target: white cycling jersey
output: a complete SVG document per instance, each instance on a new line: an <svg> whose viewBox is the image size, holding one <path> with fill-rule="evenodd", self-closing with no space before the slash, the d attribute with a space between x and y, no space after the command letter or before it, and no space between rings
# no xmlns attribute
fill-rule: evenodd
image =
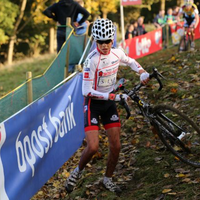
<svg viewBox="0 0 200 200"><path fill-rule="evenodd" d="M114 86L116 82L117 75L119 64L122 63L131 67L134 71L139 72L139 70L143 70L143 69L137 61L129 57L120 49L111 49L110 53L106 55L100 53L100 52L97 47L96 49L91 52L88 56L84 63L83 72L83 77L82 92L84 96L89 96L94 97L98 99L104 100L108 100L109 96L109 93L113 91Z"/></svg>

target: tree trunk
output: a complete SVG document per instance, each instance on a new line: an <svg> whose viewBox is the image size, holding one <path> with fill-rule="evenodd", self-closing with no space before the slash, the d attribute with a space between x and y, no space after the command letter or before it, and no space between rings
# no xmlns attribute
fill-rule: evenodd
<svg viewBox="0 0 200 200"><path fill-rule="evenodd" d="M8 65L12 64L13 58L14 47L15 41L17 37L17 31L20 23L24 15L24 13L26 6L27 0L23 0L21 5L20 12L18 19L16 21L13 32L10 38L8 52L8 60L7 58Z"/></svg>
<svg viewBox="0 0 200 200"><path fill-rule="evenodd" d="M107 13L105 12L103 12L103 18L106 19L107 19Z"/></svg>
<svg viewBox="0 0 200 200"><path fill-rule="evenodd" d="M160 10L161 8L161 10L165 10L165 0L161 0Z"/></svg>
<svg viewBox="0 0 200 200"><path fill-rule="evenodd" d="M14 46L16 38L15 34L14 36L11 37L9 42L8 53L7 61L8 65L12 64L13 56Z"/></svg>
<svg viewBox="0 0 200 200"><path fill-rule="evenodd" d="M177 0L177 5L180 6L184 4L184 0Z"/></svg>

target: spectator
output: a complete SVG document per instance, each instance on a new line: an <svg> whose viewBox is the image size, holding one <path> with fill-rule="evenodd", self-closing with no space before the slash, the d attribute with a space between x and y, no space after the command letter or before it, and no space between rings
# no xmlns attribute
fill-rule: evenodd
<svg viewBox="0 0 200 200"><path fill-rule="evenodd" d="M153 21L154 24L157 29L162 28L162 39L164 46L165 49L167 47L166 42L166 32L165 21L165 17L164 13L165 15L165 10L160 10L158 14L158 16L157 14Z"/></svg>
<svg viewBox="0 0 200 200"><path fill-rule="evenodd" d="M173 11L172 15L175 17L178 15L180 7L179 6L175 6L173 7Z"/></svg>
<svg viewBox="0 0 200 200"><path fill-rule="evenodd" d="M80 25L80 26L76 28L76 34L79 35L85 34L87 30L89 23L90 22L86 20L86 21L81 24ZM77 17L77 20L75 21L79 22L82 18L83 16L80 12ZM84 3L83 0L74 0L77 2L83 7L84 7Z"/></svg>
<svg viewBox="0 0 200 200"><path fill-rule="evenodd" d="M157 14L153 21L154 24L157 29L162 27L165 23L164 18L165 14L165 10L160 10L158 16Z"/></svg>
<svg viewBox="0 0 200 200"><path fill-rule="evenodd" d="M59 24L57 25L66 25L66 19L67 17L71 17L71 20L72 26L77 27L81 24L86 21L86 20L89 16L90 13L77 2L76 2L72 0L61 0L57 3L55 3L49 7L44 11L43 12L47 17L51 18ZM59 52L62 46L66 39L66 28L64 27L58 27L57 32L57 52ZM76 21L79 13L80 13L83 15L79 22Z"/></svg>
<svg viewBox="0 0 200 200"><path fill-rule="evenodd" d="M171 14L173 14L173 12L172 8L168 8L167 12L167 16L166 14L164 18L165 23L169 24L173 24L175 20L175 17Z"/></svg>
<svg viewBox="0 0 200 200"><path fill-rule="evenodd" d="M147 30L146 32L145 27L143 23L144 23L144 17L140 16L138 19L138 25L137 29L138 35L142 35L147 33Z"/></svg>
<svg viewBox="0 0 200 200"><path fill-rule="evenodd" d="M132 34L134 30L134 28L133 24L129 24L125 34L125 39L130 39L134 36Z"/></svg>
<svg viewBox="0 0 200 200"><path fill-rule="evenodd" d="M137 31L138 24L136 20L133 20L129 23L132 24L134 26L134 30L132 32L132 37L138 36L138 29Z"/></svg>
<svg viewBox="0 0 200 200"><path fill-rule="evenodd" d="M167 11L167 16L166 14L164 20L167 25L173 24L175 21L175 17L171 14L173 14L173 12L172 8L168 8ZM171 26L168 26L168 35L171 36ZM166 32L164 33L167 34L167 28L166 30L162 30ZM166 43L165 41L165 45L166 47Z"/></svg>

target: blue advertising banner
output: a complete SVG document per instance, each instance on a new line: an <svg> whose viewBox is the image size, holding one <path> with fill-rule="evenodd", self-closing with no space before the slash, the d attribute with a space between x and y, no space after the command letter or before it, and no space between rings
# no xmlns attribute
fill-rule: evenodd
<svg viewBox="0 0 200 200"><path fill-rule="evenodd" d="M7 120L0 124L0 200L27 200L31 198L46 182L76 151L80 147L85 136L84 133L83 110L82 81L82 74L78 74L72 79L43 98L35 102Z"/></svg>

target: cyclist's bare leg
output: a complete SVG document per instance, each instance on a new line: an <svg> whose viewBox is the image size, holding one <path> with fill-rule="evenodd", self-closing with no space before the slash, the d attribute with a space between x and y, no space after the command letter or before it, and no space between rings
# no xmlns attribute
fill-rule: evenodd
<svg viewBox="0 0 200 200"><path fill-rule="evenodd" d="M86 137L87 145L83 152L82 151L82 155L79 163L79 167L80 171L83 170L86 165L91 159L94 154L98 151L99 145L99 134L98 130L93 130L91 131L86 131L85 133Z"/></svg>
<svg viewBox="0 0 200 200"><path fill-rule="evenodd" d="M121 147L120 138L120 128L118 127L115 127L108 129L107 132L109 144L109 154L108 158L107 167L105 175L107 177L112 177L114 171L117 164Z"/></svg>
<svg viewBox="0 0 200 200"><path fill-rule="evenodd" d="M190 31L191 33L191 50L194 50L195 46L194 40L195 36L195 32L194 25L191 25Z"/></svg>

